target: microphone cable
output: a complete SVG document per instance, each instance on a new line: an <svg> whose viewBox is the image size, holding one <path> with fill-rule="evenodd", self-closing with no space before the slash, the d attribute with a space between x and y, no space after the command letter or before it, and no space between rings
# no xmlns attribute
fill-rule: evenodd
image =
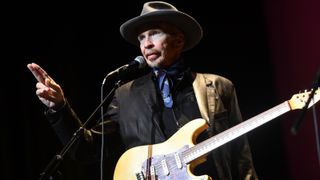
<svg viewBox="0 0 320 180"><path fill-rule="evenodd" d="M100 156L100 180L103 180L103 174L104 176L103 169L104 169L103 167L104 163L103 165L104 153L104 129L103 118L104 120L103 116L104 112L103 110L103 106L100 107L101 117L101 139ZM104 97L103 93L104 85L105 84L104 81L102 83L100 93L101 91L101 103L103 103Z"/></svg>
<svg viewBox="0 0 320 180"><path fill-rule="evenodd" d="M143 69L147 65L146 61L143 56L137 56L134 60L128 64L124 65L117 69L109 73L103 80L101 86L100 95L101 99L100 97L101 105L104 101L104 95L103 93L104 89L104 85L108 77L109 78L115 78L118 82L116 83L116 87L118 87L122 82L122 76L125 74L130 70L135 69ZM104 162L103 164L104 158L104 138L105 140L104 133L104 116L103 104L100 108L101 120L101 137L100 158L100 180L103 180L104 172L103 174L103 170Z"/></svg>

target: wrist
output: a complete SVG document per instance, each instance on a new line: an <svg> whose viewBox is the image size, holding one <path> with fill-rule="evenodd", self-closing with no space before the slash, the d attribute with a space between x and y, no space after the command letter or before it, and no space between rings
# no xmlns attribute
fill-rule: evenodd
<svg viewBox="0 0 320 180"><path fill-rule="evenodd" d="M62 109L66 106L66 102L64 99L62 102L57 104L54 106L49 108L47 112L50 113L55 113L59 111L61 111L61 109Z"/></svg>

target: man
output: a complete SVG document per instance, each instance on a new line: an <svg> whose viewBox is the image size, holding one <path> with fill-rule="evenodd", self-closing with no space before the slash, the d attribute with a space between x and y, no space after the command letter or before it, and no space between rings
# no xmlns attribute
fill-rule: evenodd
<svg viewBox="0 0 320 180"><path fill-rule="evenodd" d="M141 15L131 19L120 26L120 33L124 39L140 48L142 54L148 65L150 72L121 86L115 91L113 99L104 115L107 135L116 134L111 131L117 130L121 137L122 143L126 150L139 146L164 143L186 124L192 120L200 118L204 119L209 127L198 136L197 142L201 141L232 127L242 121L235 90L232 82L225 78L217 75L196 73L187 67L182 56L182 52L192 49L202 39L202 29L198 22L191 16L178 10L170 4L160 1L152 1L144 4ZM206 174L215 179L258 179L254 168L249 145L244 135L210 152L205 161L195 166L191 173L199 176ZM38 80L36 93L39 98L48 108L46 115L63 144L66 144L73 134L82 124L64 96L63 91L59 85L37 64L32 63L27 66ZM83 135L71 153L75 159L94 162L99 159L100 135L96 128L85 130ZM113 149L116 145L108 135L105 146L108 151L107 158L111 157L112 152L124 153ZM174 172L167 173L167 177L171 179L176 176L187 178L193 176L184 171L184 176ZM142 170L142 177L152 176L152 173ZM162 178L156 170L155 177Z"/></svg>

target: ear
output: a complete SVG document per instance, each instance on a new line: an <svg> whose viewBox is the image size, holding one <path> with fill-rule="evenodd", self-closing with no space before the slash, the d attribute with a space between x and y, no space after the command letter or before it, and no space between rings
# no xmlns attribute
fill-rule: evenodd
<svg viewBox="0 0 320 180"><path fill-rule="evenodd" d="M185 42L184 34L182 33L180 33L176 35L175 44L176 47L179 48L183 49Z"/></svg>

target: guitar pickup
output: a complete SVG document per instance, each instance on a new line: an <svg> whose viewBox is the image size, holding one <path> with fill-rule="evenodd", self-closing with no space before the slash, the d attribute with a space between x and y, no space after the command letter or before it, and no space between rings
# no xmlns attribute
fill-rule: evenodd
<svg viewBox="0 0 320 180"><path fill-rule="evenodd" d="M166 159L165 159L161 161L161 165L163 170L164 175L168 176L169 175L169 171L166 161Z"/></svg>
<svg viewBox="0 0 320 180"><path fill-rule="evenodd" d="M140 172L135 174L137 179L138 180L146 180L146 179L142 171Z"/></svg>

